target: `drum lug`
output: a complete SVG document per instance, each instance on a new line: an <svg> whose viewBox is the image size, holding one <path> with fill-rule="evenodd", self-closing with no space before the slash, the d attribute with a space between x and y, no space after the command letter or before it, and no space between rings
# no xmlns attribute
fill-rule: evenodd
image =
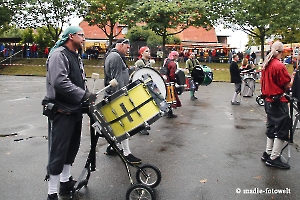
<svg viewBox="0 0 300 200"><path fill-rule="evenodd" d="M130 132L126 132L127 139L128 138L132 136L128 133Z"/></svg>
<svg viewBox="0 0 300 200"><path fill-rule="evenodd" d="M151 128L149 124L147 123L145 123L145 128L146 130L150 130Z"/></svg>
<svg viewBox="0 0 300 200"><path fill-rule="evenodd" d="M124 96L128 96L128 91L125 86L122 90L124 91L123 94L124 92Z"/></svg>

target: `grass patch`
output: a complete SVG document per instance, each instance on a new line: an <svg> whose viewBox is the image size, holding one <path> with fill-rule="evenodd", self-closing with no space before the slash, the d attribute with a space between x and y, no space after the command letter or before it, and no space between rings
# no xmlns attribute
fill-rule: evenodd
<svg viewBox="0 0 300 200"><path fill-rule="evenodd" d="M33 59L23 59L14 61L14 65L4 66L0 66L0 74L5 75L23 75L46 76L46 71L45 66L46 58L35 58ZM214 76L214 81L230 82L229 63L201 63L206 65L211 68ZM93 73L98 73L100 76L100 78L104 78L103 67L104 61L103 59L95 60L87 60L83 60L85 66L85 70L87 77L91 77ZM293 69L292 65L287 65L288 70L291 75ZM179 62L179 68L185 68L185 62ZM156 62L153 67L160 67L162 64L162 62ZM135 62L131 61L127 61L128 66L133 66Z"/></svg>

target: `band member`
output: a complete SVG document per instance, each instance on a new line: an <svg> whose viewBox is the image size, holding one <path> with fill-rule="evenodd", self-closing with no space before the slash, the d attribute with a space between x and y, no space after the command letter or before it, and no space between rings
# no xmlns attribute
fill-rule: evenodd
<svg viewBox="0 0 300 200"><path fill-rule="evenodd" d="M89 92L86 85L86 81L83 64L79 56L76 51L81 48L85 40L83 30L77 26L69 26L63 33L61 38L51 50L50 54L46 62L47 73L46 78L46 86L47 94L43 102L45 115L48 116L48 133L49 147L47 171L47 175L45 180L48 180L48 200L53 199L58 200L57 189L60 180L59 194L64 195L70 194L76 182L72 178L70 174L71 166L74 161L79 149L80 143L82 124L82 105L88 101L94 102L96 99L96 95Z"/></svg>
<svg viewBox="0 0 300 200"><path fill-rule="evenodd" d="M237 96L241 93L241 86L242 80L240 74L241 71L240 70L237 63L239 59L238 55L236 54L235 53L232 57L232 61L230 65L230 69L231 83L234 83L235 85L235 91L231 101L231 105L240 105L240 102L236 101Z"/></svg>
<svg viewBox="0 0 300 200"><path fill-rule="evenodd" d="M284 146L284 141L289 141L289 132L291 121L289 114L288 101L284 95L285 92L292 86L293 80L289 74L284 64L280 62L284 48L283 44L277 41L272 45L271 50L262 66L261 88L262 94L265 98L265 111L267 115L267 128L266 133L267 139L266 150L261 158L262 161L266 162L266 165L282 169L289 169L290 165L281 161L280 156L282 149Z"/></svg>
<svg viewBox="0 0 300 200"><path fill-rule="evenodd" d="M136 67L134 68L140 69L144 67L152 67L152 64L156 63L155 62L155 61L150 59L151 57L150 51L149 47L145 46L144 46L139 49L139 54L140 54L137 61L136 61L134 65Z"/></svg>
<svg viewBox="0 0 300 200"><path fill-rule="evenodd" d="M119 90L123 87L129 84L129 70L126 64L125 59L125 54L129 51L130 45L130 43L128 39L118 39L114 45L113 43L113 48L107 52L107 54L105 60L104 74L105 76L104 83L106 87L112 79L116 79L118 83L116 87L105 90L105 96L108 96ZM137 164L141 163L141 159L138 158L132 155L129 146L129 141L130 140L126 139L121 142L121 144L125 158L128 162L135 164ZM109 145L105 154L110 155L115 154L110 146Z"/></svg>
<svg viewBox="0 0 300 200"><path fill-rule="evenodd" d="M140 69L144 67L152 67L153 61L155 60L150 60L151 56L149 47L145 46L144 46L139 49L139 54L140 54L137 61L136 61L134 66L136 71L137 70ZM149 132L145 129L139 132L143 135L149 135Z"/></svg>
<svg viewBox="0 0 300 200"><path fill-rule="evenodd" d="M176 82L176 74L175 74L177 67L177 60L179 57L179 55L177 51L171 51L167 58L164 61L164 67L166 64L167 71L164 75L163 73L163 78L165 79L166 83L171 82ZM172 108L174 108L181 107L181 103L178 96L176 91L174 87L174 94L176 99L176 103L175 104L171 104L170 108L167 114L167 118L175 118L178 116L173 113Z"/></svg>
<svg viewBox="0 0 300 200"><path fill-rule="evenodd" d="M197 66L200 66L200 62L195 58L195 54L192 52L189 57L189 58L186 62L186 69L187 69L189 74L191 74L192 70ZM198 90L198 86L199 88L198 84L195 84L192 79L190 83L190 99L193 101L197 99L198 98L194 95L196 90L197 92Z"/></svg>

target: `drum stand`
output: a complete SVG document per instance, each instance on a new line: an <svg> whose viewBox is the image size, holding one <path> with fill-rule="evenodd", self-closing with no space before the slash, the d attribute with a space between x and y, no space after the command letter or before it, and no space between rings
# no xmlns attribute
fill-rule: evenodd
<svg viewBox="0 0 300 200"><path fill-rule="evenodd" d="M300 118L299 108L298 108L297 104L298 100L295 98L289 96L285 96L289 99L290 105L290 112L291 122L289 134L289 141L285 142L286 143L281 152L281 157L286 163L290 163L289 162L291 156L290 147L295 142L293 141L295 130L297 129L297 125ZM284 157L282 154L283 152L287 147L287 157ZM295 113L295 118L293 121L293 112L295 108L296 114ZM297 150L298 151L297 147L295 145L295 147Z"/></svg>

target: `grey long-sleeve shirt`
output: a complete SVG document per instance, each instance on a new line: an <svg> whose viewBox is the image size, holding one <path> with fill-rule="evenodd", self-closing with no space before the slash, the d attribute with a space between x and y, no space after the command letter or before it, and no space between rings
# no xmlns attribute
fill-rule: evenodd
<svg viewBox="0 0 300 200"><path fill-rule="evenodd" d="M115 78L117 80L118 84L117 86L112 88L112 87L107 91L106 92L106 96L108 93L111 94L115 92L121 88L129 84L129 73L126 65L120 55L120 54L114 51L113 51L109 53L105 60L105 76L108 76L108 80L111 80Z"/></svg>
<svg viewBox="0 0 300 200"><path fill-rule="evenodd" d="M83 64L80 58L76 52L71 51L66 48L61 46L56 49L51 54L47 60L46 64L47 70L46 81L47 97L54 100L56 104L61 110L69 112L76 112L81 110L81 105L84 96L87 89L85 81L86 81Z"/></svg>

